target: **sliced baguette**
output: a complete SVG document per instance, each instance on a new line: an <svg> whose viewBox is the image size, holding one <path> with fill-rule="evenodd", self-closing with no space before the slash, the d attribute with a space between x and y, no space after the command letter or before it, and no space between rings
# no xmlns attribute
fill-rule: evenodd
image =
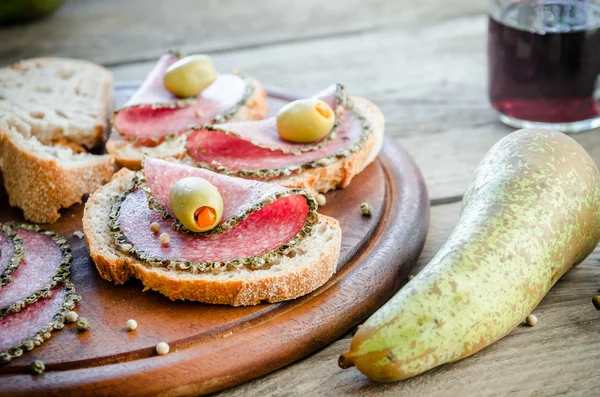
<svg viewBox="0 0 600 397"><path fill-rule="evenodd" d="M4 186L9 198L9 205L21 208L27 220L37 223L51 223L57 221L60 216L59 210L81 202L83 195L93 191L102 184L110 180L115 171L114 160L108 155L93 155L86 153L75 154L70 148L43 145L34 137L26 138L13 127L5 124L3 128L0 124L0 156L3 160L3 172Z"/></svg>
<svg viewBox="0 0 600 397"><path fill-rule="evenodd" d="M243 269L223 272L216 274L210 273L194 274L149 266L116 249L108 227L108 217L114 199L123 192L135 173L122 169L115 175L110 183L97 190L87 201L83 219L83 227L89 252L101 276L106 280L121 284L132 278L139 278L146 288L158 291L173 300L177 299L192 300L215 304L225 304L235 306L255 305L264 302L277 302L296 298L314 290L326 282L336 270L341 244L341 231L338 220L319 214L319 223L314 234L302 241L296 249L296 255L292 258L285 256L278 263L266 268L255 270Z"/></svg>
<svg viewBox="0 0 600 397"><path fill-rule="evenodd" d="M185 137L181 136L172 140L165 141L155 147L141 146L133 142L127 140L121 135L113 129L106 144L107 151L113 156L119 166L138 171L141 167L141 160L146 155L157 158L166 158L180 155L185 146ZM254 89L252 94L248 99L246 105L242 106L227 122L239 121L258 120L262 119L266 116L268 108L266 100L267 96L262 86L257 80L253 80Z"/></svg>
<svg viewBox="0 0 600 397"><path fill-rule="evenodd" d="M269 181L290 188L305 188L311 190L314 195L336 189L339 187L344 188L348 186L353 178L365 169L368 165L374 161L381 149L383 141L384 131L384 117L378 107L366 99L358 97L353 97L354 105L360 114L366 117L371 126L371 135L362 148L348 157L338 160L327 166L305 169L299 174L277 179Z"/></svg>
<svg viewBox="0 0 600 397"><path fill-rule="evenodd" d="M355 109L366 118L371 127L369 138L360 149L349 156L335 161L324 167L307 168L298 173L290 176L273 179L268 181L290 188L307 188L315 195L339 188L344 188L348 186L353 178L374 161L381 149L383 141L385 123L383 115L377 106L364 98L352 97ZM193 159L186 153L184 136L178 144L180 148L179 152L173 151L171 155L173 159L179 160L187 164L194 164Z"/></svg>
<svg viewBox="0 0 600 397"><path fill-rule="evenodd" d="M87 61L67 58L33 58L0 69L0 119L8 117L17 118L29 126L28 130L20 132L36 137L41 143L48 145L63 140L81 145L89 149L102 144L105 136L109 130L109 115L112 109L112 77L109 71L103 67Z"/></svg>
<svg viewBox="0 0 600 397"><path fill-rule="evenodd" d="M59 210L81 201L83 195L93 191L101 184L108 181L115 171L114 160L109 156L96 156L85 152L84 146L89 148L101 144L108 127L108 117L111 113L112 91L112 78L109 72L102 67L85 61L57 58L37 58L0 69L0 166L10 204L22 208L26 219L38 223L55 222L60 217Z"/></svg>

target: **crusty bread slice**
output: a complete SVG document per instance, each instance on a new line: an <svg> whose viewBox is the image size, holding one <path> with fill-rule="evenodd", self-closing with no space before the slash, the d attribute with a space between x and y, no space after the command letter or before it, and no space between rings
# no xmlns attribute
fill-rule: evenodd
<svg viewBox="0 0 600 397"><path fill-rule="evenodd" d="M120 167L125 167L134 170L139 170L141 167L141 161L145 155L157 158L164 158L173 157L181 154L182 150L185 146L185 137L183 136L170 140L165 141L154 147L143 146L127 140L113 129L106 144L107 151L114 156L117 163ZM257 120L263 119L267 115L268 106L266 100L267 96L262 86L257 80L253 80L254 89L252 94L248 99L246 105L241 107L227 122Z"/></svg>
<svg viewBox="0 0 600 397"><path fill-rule="evenodd" d="M30 127L25 131L20 131L36 137L41 143L48 145L58 141L73 142L89 149L102 144L109 127L109 115L112 109L112 76L108 70L101 66L87 61L67 58L36 58L22 61L10 66L0 68L0 120L7 117L18 118Z"/></svg>
<svg viewBox="0 0 600 397"><path fill-rule="evenodd" d="M51 223L57 221L60 216L59 210L80 202L84 194L92 192L103 183L108 182L115 171L114 159L107 155L94 155L86 153L75 153L68 147L42 145L35 137L26 138L12 126L0 124L0 156L3 160L3 172L4 186L8 194L10 206L19 206L23 211L25 219L37 223Z"/></svg>
<svg viewBox="0 0 600 397"><path fill-rule="evenodd" d="M378 107L371 102L363 98L357 97L353 97L352 99L359 114L363 115L368 121L371 127L371 135L362 148L348 157L338 160L327 166L305 169L299 174L277 179L271 180L271 182L290 188L305 188L311 190L314 195L336 189L339 187L344 188L348 186L353 178L365 169L368 165L374 161L381 149L384 133L384 117Z"/></svg>
<svg viewBox="0 0 600 397"><path fill-rule="evenodd" d="M353 178L374 161L381 149L384 133L384 116L376 105L366 99L358 97L351 98L358 113L365 117L371 127L369 138L360 149L349 156L335 161L328 165L323 167L306 168L299 173L290 176L273 179L268 181L290 188L307 188L315 195L339 188L344 188L348 186ZM187 164L194 164L193 160L187 153L185 147L185 137L181 137L177 143L179 152L174 144L171 157Z"/></svg>
<svg viewBox="0 0 600 397"><path fill-rule="evenodd" d="M59 210L81 201L83 195L93 191L101 184L108 181L115 171L114 160L109 156L98 156L86 153L84 146L90 148L102 143L104 134L107 130L112 100L112 76L105 68L86 61L57 58L38 58L20 62L12 66L0 69L0 166L10 204L22 208L26 219L38 223L55 222L60 217Z"/></svg>
<svg viewBox="0 0 600 397"><path fill-rule="evenodd" d="M88 249L101 276L106 280L121 284L133 277L141 280L146 289L153 289L174 300L179 299L192 300L215 304L224 304L236 306L254 305L263 302L277 302L296 298L314 290L326 282L335 272L339 256L341 243L341 230L337 220L321 214L314 234L301 242L295 249L296 255L292 258L285 256L277 263L257 270L244 269L211 273L194 274L145 265L134 257L123 253L116 248L109 230L109 213L114 199L123 192L135 173L122 169L114 176L112 181L96 191L87 201L83 219L83 226Z"/></svg>

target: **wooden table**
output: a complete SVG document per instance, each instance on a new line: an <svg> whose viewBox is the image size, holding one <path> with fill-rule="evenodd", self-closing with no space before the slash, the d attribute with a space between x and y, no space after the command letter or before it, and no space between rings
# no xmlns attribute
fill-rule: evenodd
<svg viewBox="0 0 600 397"><path fill-rule="evenodd" d="M426 178L433 206L428 240L417 269L422 269L445 240L457 221L462 194L479 160L496 141L513 130L499 123L486 98L486 2L479 0L395 0L296 1L240 0L199 1L171 0L73 0L50 18L31 25L0 29L0 64L5 65L23 58L46 55L79 57L102 63L112 70L116 80L141 79L161 52L174 47L191 52L211 53L219 70L242 68L268 85L310 95L336 81L344 82L351 94L365 96L380 106L387 119L386 131L413 155ZM534 328L521 326L497 343L474 356L401 383L381 385L371 382L354 369L342 371L337 365L337 356L348 348L350 334L310 357L262 378L221 393L225 396L344 395L469 395L598 395L600 391L600 315L592 306L591 299L600 289L599 250L560 280L534 312L540 321ZM600 130L574 136L600 163Z"/></svg>

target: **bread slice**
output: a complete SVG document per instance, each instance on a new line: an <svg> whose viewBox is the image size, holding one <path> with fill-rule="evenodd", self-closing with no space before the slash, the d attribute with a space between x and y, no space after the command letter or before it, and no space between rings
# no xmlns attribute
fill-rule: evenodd
<svg viewBox="0 0 600 397"><path fill-rule="evenodd" d="M269 180L267 181L291 188L307 188L315 195L339 188L344 188L348 186L353 178L375 160L382 147L385 125L383 115L377 106L371 102L361 97L352 97L353 105L357 112L366 118L371 127L369 138L360 149L345 158L339 159L324 167L305 168L299 173L284 177ZM187 164L194 164L194 160L187 154L185 146L185 137L181 137L177 143L179 151L173 146L172 158L179 160ZM260 159L256 159L259 168Z"/></svg>
<svg viewBox="0 0 600 397"><path fill-rule="evenodd" d="M371 127L371 135L362 148L346 158L338 160L327 166L305 169L301 173L287 177L276 179L269 181L290 188L305 188L310 190L315 195L335 189L339 187L344 188L348 186L353 178L365 169L368 165L374 161L381 149L383 141L385 123L383 115L377 106L364 98L356 97L352 97L356 111L367 119Z"/></svg>
<svg viewBox="0 0 600 397"><path fill-rule="evenodd" d="M22 61L8 67L0 68L0 120L9 117L18 118L30 127L25 131L20 131L28 136L34 136L43 144L49 145L59 141L72 142L90 149L103 143L105 135L109 130L109 115L112 109L112 76L108 70L101 66L87 61L65 58L36 58Z"/></svg>
<svg viewBox="0 0 600 397"><path fill-rule="evenodd" d="M146 155L157 158L166 158L180 155L182 150L185 146L185 137L183 136L170 140L164 141L160 144L154 147L143 146L127 140L121 135L113 129L106 144L107 151L113 156L120 167L125 167L134 170L139 170L141 167L141 160ZM257 120L263 119L267 115L268 106L266 100L267 96L262 86L257 80L253 80L254 89L252 94L248 99L246 105L241 107L227 122Z"/></svg>
<svg viewBox="0 0 600 397"><path fill-rule="evenodd" d="M112 91L112 78L109 72L102 67L86 61L56 58L37 58L0 69L0 166L10 204L22 208L26 219L38 223L53 223L60 218L59 210L81 201L83 195L93 191L101 184L109 181L115 171L114 160L108 155L98 156L87 153L85 149L101 144L108 127L108 117L111 113Z"/></svg>
<svg viewBox="0 0 600 397"><path fill-rule="evenodd" d="M101 276L106 280L121 284L132 278L139 278L146 288L158 291L173 300L178 299L192 300L215 304L225 304L235 306L255 305L264 302L277 302L296 298L314 290L326 282L336 270L341 244L341 231L338 220L319 214L319 222L316 226L316 232L302 241L295 249L296 255L292 258L284 255L278 263L257 270L243 269L211 273L195 274L145 265L134 257L123 253L116 248L109 230L109 213L114 199L124 191L134 175L132 171L122 169L115 175L110 183L97 190L87 201L83 219L83 227L89 252Z"/></svg>

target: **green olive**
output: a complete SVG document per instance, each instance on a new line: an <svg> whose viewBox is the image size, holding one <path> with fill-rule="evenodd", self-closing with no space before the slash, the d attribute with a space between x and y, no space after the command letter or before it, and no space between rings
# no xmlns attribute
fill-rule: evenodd
<svg viewBox="0 0 600 397"><path fill-rule="evenodd" d="M172 187L170 193L170 203L172 211L178 220L188 229L195 232L203 232L211 230L218 225L221 219L223 211L223 203L221 195L217 188L205 179L198 177L186 177L176 182Z"/></svg>
<svg viewBox="0 0 600 397"><path fill-rule="evenodd" d="M335 122L335 114L332 108L326 103L319 99L311 98L310 99L298 100L292 102L284 106L279 112L277 116L277 131L280 137L287 141L298 143L309 143L321 140L330 133Z"/></svg>
<svg viewBox="0 0 600 397"><path fill-rule="evenodd" d="M173 94L179 97L192 97L198 95L216 80L216 73L211 58L205 55L192 55L183 58L174 63L167 69L163 79L165 88Z"/></svg>

